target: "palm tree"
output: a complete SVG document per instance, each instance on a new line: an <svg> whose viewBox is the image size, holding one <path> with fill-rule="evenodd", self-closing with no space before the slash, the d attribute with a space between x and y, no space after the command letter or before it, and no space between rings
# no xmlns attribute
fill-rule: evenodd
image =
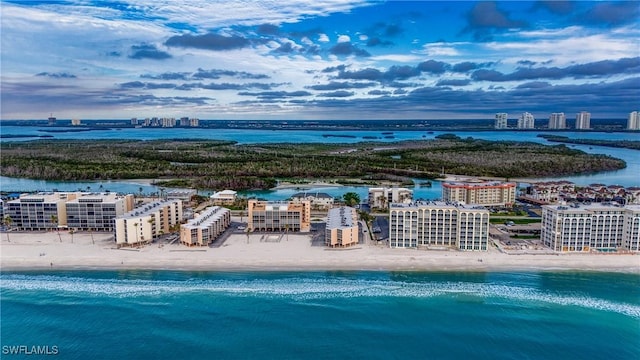
<svg viewBox="0 0 640 360"><path fill-rule="evenodd" d="M142 197L142 195L143 187L140 186L138 190L139 190L140 197Z"/></svg>
<svg viewBox="0 0 640 360"><path fill-rule="evenodd" d="M8 242L10 242L9 233L11 225L13 220L12 219L9 215L6 215L3 220L3 222L7 229L6 228L7 234L7 238Z"/></svg>
<svg viewBox="0 0 640 360"><path fill-rule="evenodd" d="M57 216L52 214L50 217L50 220L53 226L54 225L56 228L56 230L59 237L60 242L62 242L61 236L59 231L58 222L58 218Z"/></svg>

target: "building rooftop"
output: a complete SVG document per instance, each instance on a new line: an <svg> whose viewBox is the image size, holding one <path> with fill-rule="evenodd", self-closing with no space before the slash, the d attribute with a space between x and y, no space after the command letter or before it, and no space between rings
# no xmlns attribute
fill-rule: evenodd
<svg viewBox="0 0 640 360"><path fill-rule="evenodd" d="M152 203L149 203L128 212L121 217L127 219L141 217L150 215L154 213L165 206L177 202L177 200L165 200L161 201L156 201Z"/></svg>
<svg viewBox="0 0 640 360"><path fill-rule="evenodd" d="M640 211L640 205L633 204L627 205L622 205L616 202L596 202L592 203L575 203L563 204L543 205L543 208L548 208L553 209L557 211L584 212L590 211L607 210L621 210L628 209L634 211Z"/></svg>
<svg viewBox="0 0 640 360"><path fill-rule="evenodd" d="M481 183L473 182L444 182L441 186L448 187L465 187L469 188L469 187L473 188L494 187L516 187L516 183L512 182L492 181L487 182L479 182Z"/></svg>
<svg viewBox="0 0 640 360"><path fill-rule="evenodd" d="M488 211L485 206L473 205L468 205L455 202L443 201L416 201L411 203L406 204L400 203L392 203L390 206L390 210L399 209L415 209L432 207L439 208L443 208L473 210L484 210Z"/></svg>
<svg viewBox="0 0 640 360"><path fill-rule="evenodd" d="M219 219L223 217L225 213L231 212L228 209L218 206L214 206L207 209L203 212L199 214L196 218L189 220L187 224L181 225L189 229L205 227Z"/></svg>
<svg viewBox="0 0 640 360"><path fill-rule="evenodd" d="M350 207L343 206L338 208L333 208L329 210L327 220L326 226L328 229L343 228L352 227L356 225L353 218L355 210L354 208Z"/></svg>
<svg viewBox="0 0 640 360"><path fill-rule="evenodd" d="M115 202L118 200L124 199L124 195L118 195L117 193L113 193L83 193L78 197L76 199L70 200L66 203L110 203Z"/></svg>

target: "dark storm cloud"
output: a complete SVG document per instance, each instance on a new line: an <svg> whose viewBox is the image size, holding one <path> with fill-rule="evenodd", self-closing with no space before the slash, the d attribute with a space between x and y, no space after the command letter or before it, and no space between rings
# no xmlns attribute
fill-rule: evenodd
<svg viewBox="0 0 640 360"><path fill-rule="evenodd" d="M337 78L342 79L365 80L379 80L382 78L383 74L381 71L373 68L366 68L361 70L351 71L347 71L341 70L337 76Z"/></svg>
<svg viewBox="0 0 640 360"><path fill-rule="evenodd" d="M291 43L288 42L281 45L281 46L274 50L272 51L278 53L283 53L287 54L293 52L294 50L294 49Z"/></svg>
<svg viewBox="0 0 640 360"><path fill-rule="evenodd" d="M527 60L521 60L517 62L518 65L530 67L536 65L537 63L533 61Z"/></svg>
<svg viewBox="0 0 640 360"><path fill-rule="evenodd" d="M474 72L471 76L473 80L480 81L495 81L493 82L541 79L560 79L569 77L580 78L594 76L602 76L629 73L640 73L640 57L634 58L625 58L617 60L605 60L597 62L569 66L565 68L551 67L529 68L520 68L514 72L509 74L504 74L494 70L481 69Z"/></svg>
<svg viewBox="0 0 640 360"><path fill-rule="evenodd" d="M390 91L382 90L372 90L367 93L367 94L372 95L381 96L390 95L391 93Z"/></svg>
<svg viewBox="0 0 640 360"><path fill-rule="evenodd" d="M640 4L636 1L621 1L619 2L603 2L597 3L589 10L585 13L578 16L576 20L584 23L596 25L617 26L629 23L637 23L640 15Z"/></svg>
<svg viewBox="0 0 640 360"><path fill-rule="evenodd" d="M467 79L444 79L437 82L436 86L464 86L469 84L471 80Z"/></svg>
<svg viewBox="0 0 640 360"><path fill-rule="evenodd" d="M275 25L269 24L263 24L259 26L258 25L257 32L258 34L263 35L277 35L279 32L279 27Z"/></svg>
<svg viewBox="0 0 640 360"><path fill-rule="evenodd" d="M77 76L69 73L63 72L55 73L45 72L41 72L37 74L34 75L36 76L43 77L47 77L59 79L68 79L77 78Z"/></svg>
<svg viewBox="0 0 640 360"><path fill-rule="evenodd" d="M130 89L139 88L143 88L145 87L145 83L138 81L134 81L132 82L128 82L119 84L120 88Z"/></svg>
<svg viewBox="0 0 640 360"><path fill-rule="evenodd" d="M432 60L428 60L417 65L417 69L421 72L425 72L435 74L441 74L443 73L450 67L449 64L443 62Z"/></svg>
<svg viewBox="0 0 640 360"><path fill-rule="evenodd" d="M151 74L144 74L140 75L140 78L159 80L188 80L191 74L187 72L166 72L168 73L163 73L155 75Z"/></svg>
<svg viewBox="0 0 640 360"><path fill-rule="evenodd" d="M340 90L338 91L328 92L326 93L318 94L318 96L323 97L340 97L340 98L353 96L354 94L354 92L352 92L344 90Z"/></svg>
<svg viewBox="0 0 640 360"><path fill-rule="evenodd" d="M533 82L529 82L521 84L516 87L516 89L534 89L545 88L551 86L550 83L546 82L539 81L535 81Z"/></svg>
<svg viewBox="0 0 640 360"><path fill-rule="evenodd" d="M329 67L328 67L322 70L323 73L327 73L339 71L343 71L345 70L347 66L345 65L337 65L339 66Z"/></svg>
<svg viewBox="0 0 640 360"><path fill-rule="evenodd" d="M172 89L176 87L176 85L171 83L148 83L137 81L129 82L119 84L120 89Z"/></svg>
<svg viewBox="0 0 640 360"><path fill-rule="evenodd" d="M533 8L534 10L541 9L545 9L553 13L561 15L565 15L569 14L573 11L575 7L575 1L553 0L546 0L544 1L539 1L534 4Z"/></svg>
<svg viewBox="0 0 640 360"><path fill-rule="evenodd" d="M139 45L132 45L131 48L132 53L128 57L132 59L144 59L163 60L168 59L172 57L169 53L159 50L153 45L145 44Z"/></svg>
<svg viewBox="0 0 640 360"><path fill-rule="evenodd" d="M146 89L171 89L176 87L176 85L171 83L146 83Z"/></svg>
<svg viewBox="0 0 640 360"><path fill-rule="evenodd" d="M238 49L246 47L250 45L249 40L243 37L234 35L232 36L224 36L211 33L201 35L193 35L187 34L174 36L168 39L165 43L165 46L204 49L208 50L221 51Z"/></svg>
<svg viewBox="0 0 640 360"><path fill-rule="evenodd" d="M377 85L377 83L371 82L336 82L332 81L327 84L323 84L308 86L306 88L314 90L325 91L330 90L351 89L372 87Z"/></svg>
<svg viewBox="0 0 640 360"><path fill-rule="evenodd" d="M467 26L463 29L461 33L471 33L476 41L490 41L494 32L516 28L522 28L528 26L525 22L517 20L513 20L509 18L508 13L499 9L495 2L477 2L467 16Z"/></svg>
<svg viewBox="0 0 640 360"><path fill-rule="evenodd" d="M406 66L408 65L402 66L394 65L385 72L383 76L388 79L392 80L399 79L405 79L416 76L420 75L419 65L418 67Z"/></svg>
<svg viewBox="0 0 640 360"><path fill-rule="evenodd" d="M330 53L336 55L354 55L362 57L367 57L371 55L365 50L359 48L355 46L350 42L343 42L335 45L329 49Z"/></svg>

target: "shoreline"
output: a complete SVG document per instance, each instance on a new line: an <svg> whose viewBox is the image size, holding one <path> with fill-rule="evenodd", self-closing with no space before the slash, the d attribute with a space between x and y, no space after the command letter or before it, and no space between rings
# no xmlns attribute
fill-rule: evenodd
<svg viewBox="0 0 640 360"><path fill-rule="evenodd" d="M219 247L188 248L182 245L153 243L141 248L117 248L113 242L111 234L93 233L94 241L88 233L76 233L72 244L68 232L49 233L10 233L11 243L7 242L6 233L1 238L0 271L5 272L48 271L135 270L238 272L354 271L462 272L509 272L578 271L640 274L640 254L504 254L493 248L485 252L475 252L399 249L363 244L348 249L329 249L323 246L312 246L310 234L289 234L288 240L282 239L278 242L261 242L261 234L233 234Z"/></svg>

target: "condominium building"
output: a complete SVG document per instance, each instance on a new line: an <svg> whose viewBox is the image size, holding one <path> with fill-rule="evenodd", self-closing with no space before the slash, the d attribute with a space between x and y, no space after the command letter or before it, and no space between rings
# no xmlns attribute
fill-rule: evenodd
<svg viewBox="0 0 640 360"><path fill-rule="evenodd" d="M287 202L276 202L268 201L248 200L248 231L285 231L310 232L310 201L303 201L299 203Z"/></svg>
<svg viewBox="0 0 640 360"><path fill-rule="evenodd" d="M506 129L507 127L507 120L508 114L506 113L496 113L495 115L495 119L494 128L497 129Z"/></svg>
<svg viewBox="0 0 640 360"><path fill-rule="evenodd" d="M115 223L115 233L116 243L120 246L147 244L155 238L163 234L169 233L171 229L181 222L183 217L182 212L182 202L179 200L166 200L146 204L127 213L116 218Z"/></svg>
<svg viewBox="0 0 640 360"><path fill-rule="evenodd" d="M66 201L66 205L67 224L69 228L80 230L107 231L113 231L115 228L115 218L123 215L134 208L134 198L131 194L123 196L115 193L83 193L74 199Z"/></svg>
<svg viewBox="0 0 640 360"><path fill-rule="evenodd" d="M629 114L627 125L627 129L630 130L640 130L640 112L638 111L634 111Z"/></svg>
<svg viewBox="0 0 640 360"><path fill-rule="evenodd" d="M180 242L186 245L190 246L194 245L205 246L212 242L230 226L231 219L230 210L219 206L214 206L207 209L196 217L180 227Z"/></svg>
<svg viewBox="0 0 640 360"><path fill-rule="evenodd" d="M535 127L535 121L534 117L531 113L527 112L524 112L519 118L517 124L517 128L520 129L534 129Z"/></svg>
<svg viewBox="0 0 640 360"><path fill-rule="evenodd" d="M549 129L566 129L566 119L565 115L562 111L561 113L552 113L550 116L548 126Z"/></svg>
<svg viewBox="0 0 640 360"><path fill-rule="evenodd" d="M12 227L21 230L31 231L56 229L60 227L67 227L67 212L65 204L68 200L73 200L82 193L76 192L67 193L63 192L47 192L49 193L26 194L22 194L18 199L7 202L6 215L11 217L12 221Z"/></svg>
<svg viewBox="0 0 640 360"><path fill-rule="evenodd" d="M636 205L621 206L608 203L594 203L586 205L580 205L574 204L570 206L560 205L546 205L542 207L542 222L541 239L545 245L556 251L563 252L586 252L594 250L603 251L610 251L620 249L632 251L640 251L640 206Z"/></svg>
<svg viewBox="0 0 640 360"><path fill-rule="evenodd" d="M577 129L581 129L586 130L591 128L590 125L590 121L591 115L589 112L583 111L579 113L577 113L576 118L575 128Z"/></svg>
<svg viewBox="0 0 640 360"><path fill-rule="evenodd" d="M368 204L373 208L377 208L386 209L390 204L395 203L411 203L413 196L413 191L409 189L405 188L392 188L380 187L378 188L369 188L368 193Z"/></svg>
<svg viewBox="0 0 640 360"><path fill-rule="evenodd" d="M409 204L391 204L390 211L389 243L391 248L453 248L461 250L467 250L486 251L488 247L489 211L483 207L474 207L444 202L420 202Z"/></svg>
<svg viewBox="0 0 640 360"><path fill-rule="evenodd" d="M516 187L516 183L510 182L505 182L493 181L491 182L481 182L477 183L469 182L446 182L442 184L442 198L444 201L455 202L470 205L499 206L512 206L515 201Z"/></svg>
<svg viewBox="0 0 640 360"><path fill-rule="evenodd" d="M328 213L325 232L325 244L330 247L345 247L358 244L359 229L356 209L344 206L342 207L330 209Z"/></svg>
<svg viewBox="0 0 640 360"><path fill-rule="evenodd" d="M81 119L73 118L75 119L71 119L71 125L74 126L80 126L81 124Z"/></svg>
<svg viewBox="0 0 640 360"><path fill-rule="evenodd" d="M312 208L323 209L328 209L333 207L334 203L334 197L326 193L316 192L301 192L295 194L291 196L291 201L295 203L299 203L303 201L309 201Z"/></svg>

